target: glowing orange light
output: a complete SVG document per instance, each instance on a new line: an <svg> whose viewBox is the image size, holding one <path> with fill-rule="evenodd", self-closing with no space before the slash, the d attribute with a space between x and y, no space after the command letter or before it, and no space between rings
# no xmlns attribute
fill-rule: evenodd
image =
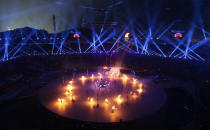
<svg viewBox="0 0 210 130"><path fill-rule="evenodd" d="M143 89L141 88L137 90L139 93L140 95L143 91Z"/></svg>
<svg viewBox="0 0 210 130"><path fill-rule="evenodd" d="M85 76L82 76L81 79L83 82L87 79L86 78Z"/></svg>
<svg viewBox="0 0 210 130"><path fill-rule="evenodd" d="M61 104L63 104L65 101L65 99L58 98L58 102Z"/></svg>
<svg viewBox="0 0 210 130"><path fill-rule="evenodd" d="M132 96L135 100L137 97L138 97L136 93L133 93Z"/></svg>
<svg viewBox="0 0 210 130"><path fill-rule="evenodd" d="M183 36L183 34L181 33L175 33L174 36L176 39L177 37L182 38Z"/></svg>
<svg viewBox="0 0 210 130"><path fill-rule="evenodd" d="M88 96L88 100L91 104L94 100L93 98L89 98Z"/></svg>
<svg viewBox="0 0 210 130"><path fill-rule="evenodd" d="M128 79L127 75L123 74L123 81L127 81Z"/></svg>
<svg viewBox="0 0 210 130"><path fill-rule="evenodd" d="M74 95L70 94L70 100L74 101L73 100L73 96Z"/></svg>
<svg viewBox="0 0 210 130"><path fill-rule="evenodd" d="M93 98L88 97L88 102L87 102L90 107L93 108L95 107L93 106L97 103L93 100L95 99Z"/></svg>
<svg viewBox="0 0 210 130"><path fill-rule="evenodd" d="M110 81L114 79L113 75L109 75L109 79Z"/></svg>
<svg viewBox="0 0 210 130"><path fill-rule="evenodd" d="M92 80L94 80L94 74L92 74L91 77Z"/></svg>
<svg viewBox="0 0 210 130"><path fill-rule="evenodd" d="M67 89L70 91L72 91L73 87L71 85L67 85Z"/></svg>
<svg viewBox="0 0 210 130"><path fill-rule="evenodd" d="M129 38L130 34L128 31L127 34L126 32L124 37L126 38Z"/></svg>
<svg viewBox="0 0 210 130"><path fill-rule="evenodd" d="M103 69L106 70L109 68L106 66L104 66Z"/></svg>
<svg viewBox="0 0 210 130"><path fill-rule="evenodd" d="M133 79L133 84L136 84L137 82L137 81L134 77Z"/></svg>
<svg viewBox="0 0 210 130"><path fill-rule="evenodd" d="M142 88L143 84L141 83L140 82L139 87Z"/></svg>
<svg viewBox="0 0 210 130"><path fill-rule="evenodd" d="M64 93L68 96L70 94L69 91L67 91Z"/></svg>
<svg viewBox="0 0 210 130"><path fill-rule="evenodd" d="M72 85L73 81L71 81L73 80L69 81L69 84Z"/></svg>
<svg viewBox="0 0 210 130"><path fill-rule="evenodd" d="M105 101L108 105L109 101L106 97Z"/></svg>
<svg viewBox="0 0 210 130"><path fill-rule="evenodd" d="M97 73L99 74L99 78L102 79L102 74L101 73Z"/></svg>
<svg viewBox="0 0 210 130"><path fill-rule="evenodd" d="M135 94L131 91L130 90L130 95L131 95Z"/></svg>
<svg viewBox="0 0 210 130"><path fill-rule="evenodd" d="M122 102L121 95L118 95L117 99L116 100L118 104L121 104Z"/></svg>
<svg viewBox="0 0 210 130"><path fill-rule="evenodd" d="M73 36L75 38L80 38L80 34L75 33Z"/></svg>
<svg viewBox="0 0 210 130"><path fill-rule="evenodd" d="M116 78L120 76L120 68L118 67L112 67L109 72L109 76L114 77L112 78Z"/></svg>
<svg viewBox="0 0 210 130"><path fill-rule="evenodd" d="M116 107L114 106L112 106L112 112L113 114L116 109Z"/></svg>

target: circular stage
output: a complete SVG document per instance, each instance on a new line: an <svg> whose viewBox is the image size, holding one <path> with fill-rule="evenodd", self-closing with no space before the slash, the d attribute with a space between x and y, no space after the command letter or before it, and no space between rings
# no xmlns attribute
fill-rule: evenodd
<svg viewBox="0 0 210 130"><path fill-rule="evenodd" d="M78 75L66 81L60 80L53 81L46 86L40 90L40 98L43 105L50 111L57 114L70 119L90 122L103 123L108 123L124 121L128 121L140 119L153 113L159 110L164 104L166 100L166 95L162 88L156 88L156 86L149 83L139 77L128 75L122 74L118 69L114 68L105 68L102 71L89 74L82 75Z"/></svg>

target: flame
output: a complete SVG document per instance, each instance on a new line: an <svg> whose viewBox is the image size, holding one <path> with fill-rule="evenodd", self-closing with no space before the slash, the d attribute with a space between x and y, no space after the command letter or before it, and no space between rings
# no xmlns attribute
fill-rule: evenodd
<svg viewBox="0 0 210 130"><path fill-rule="evenodd" d="M141 88L137 90L139 93L140 95L143 91L143 89Z"/></svg>
<svg viewBox="0 0 210 130"><path fill-rule="evenodd" d="M105 101L108 105L109 101L106 97Z"/></svg>
<svg viewBox="0 0 210 130"><path fill-rule="evenodd" d="M81 77L82 81L85 81L87 79L85 78L87 77L83 76Z"/></svg>
<svg viewBox="0 0 210 130"><path fill-rule="evenodd" d="M128 76L124 74L123 75L123 80L126 81L128 80Z"/></svg>
<svg viewBox="0 0 210 130"><path fill-rule="evenodd" d="M134 77L133 79L133 84L136 84L137 82L137 81Z"/></svg>
<svg viewBox="0 0 210 130"><path fill-rule="evenodd" d="M139 87L142 88L143 84L141 83L140 82Z"/></svg>
<svg viewBox="0 0 210 130"><path fill-rule="evenodd" d="M67 87L68 91L72 91L73 90L73 86L69 85L67 85Z"/></svg>
<svg viewBox="0 0 210 130"><path fill-rule="evenodd" d="M70 94L70 100L74 101L72 100L75 100L73 98L73 94Z"/></svg>
<svg viewBox="0 0 210 130"><path fill-rule="evenodd" d="M61 98L63 99L59 98L58 97L58 101L61 105L62 104L65 102L65 99Z"/></svg>
<svg viewBox="0 0 210 130"><path fill-rule="evenodd" d="M92 73L91 78L93 81L95 77L94 78L94 74L93 75Z"/></svg>
<svg viewBox="0 0 210 130"><path fill-rule="evenodd" d="M104 66L103 69L106 70L109 68L106 66Z"/></svg>
<svg viewBox="0 0 210 130"><path fill-rule="evenodd" d="M94 101L92 97L90 100L90 102L93 102Z"/></svg>
<svg viewBox="0 0 210 130"><path fill-rule="evenodd" d="M68 82L71 86L73 83L72 79L71 81Z"/></svg>
<svg viewBox="0 0 210 130"><path fill-rule="evenodd" d="M117 103L120 104L122 103L121 95L118 95L117 99Z"/></svg>
<svg viewBox="0 0 210 130"><path fill-rule="evenodd" d="M97 73L99 74L99 78L102 79L102 74L101 73Z"/></svg>
<svg viewBox="0 0 210 130"><path fill-rule="evenodd" d="M113 114L116 109L116 107L114 106L112 106L112 112Z"/></svg>
<svg viewBox="0 0 210 130"><path fill-rule="evenodd" d="M127 38L129 38L130 34L129 32L126 32L124 37Z"/></svg>
<svg viewBox="0 0 210 130"><path fill-rule="evenodd" d="M68 96L70 93L71 92L67 91L64 93Z"/></svg>

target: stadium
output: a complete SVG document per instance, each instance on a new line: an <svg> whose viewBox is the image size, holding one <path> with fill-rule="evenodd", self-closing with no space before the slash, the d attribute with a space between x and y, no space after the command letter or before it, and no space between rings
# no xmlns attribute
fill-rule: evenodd
<svg viewBox="0 0 210 130"><path fill-rule="evenodd" d="M115 0L100 1L94 0L81 1L67 0L46 0L30 1L22 0L18 2L14 0L0 1L1 6L0 15L0 89L0 129L107 129L134 129L183 130L187 129L198 130L205 130L210 129L210 105L209 101L210 85L210 28L209 24L210 10L210 4L208 0L165 0L159 1L145 0L135 1L123 0L119 1Z"/></svg>

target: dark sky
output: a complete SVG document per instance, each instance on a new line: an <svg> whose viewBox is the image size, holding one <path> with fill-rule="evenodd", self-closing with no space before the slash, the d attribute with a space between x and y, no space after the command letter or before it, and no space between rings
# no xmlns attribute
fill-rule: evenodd
<svg viewBox="0 0 210 130"><path fill-rule="evenodd" d="M88 10L80 7L83 6L98 8L102 8L106 7L112 3L119 2L120 0L0 0L0 31L3 31L11 29L19 28L27 26L39 29L44 29L50 32L53 32L52 16L55 15L56 17L58 31L60 31L71 28L75 27L81 22L82 16L87 16ZM125 16L138 17L143 18L141 19L146 19L147 10L151 16L155 15L157 12L160 21L166 19L174 19L179 18L191 20L195 12L196 5L200 6L200 13L204 18L204 23L209 23L210 11L210 5L209 0L121 0L124 3L113 8L120 8L115 10L117 15ZM196 2L200 4L195 4Z"/></svg>
<svg viewBox="0 0 210 130"><path fill-rule="evenodd" d="M53 29L52 20L53 13L56 17L57 24L58 28L58 32L69 27L74 27L78 21L82 14L82 10L80 9L80 5L87 3L88 0L35 0L0 0L0 31L28 26L40 29L45 29L52 33Z"/></svg>

